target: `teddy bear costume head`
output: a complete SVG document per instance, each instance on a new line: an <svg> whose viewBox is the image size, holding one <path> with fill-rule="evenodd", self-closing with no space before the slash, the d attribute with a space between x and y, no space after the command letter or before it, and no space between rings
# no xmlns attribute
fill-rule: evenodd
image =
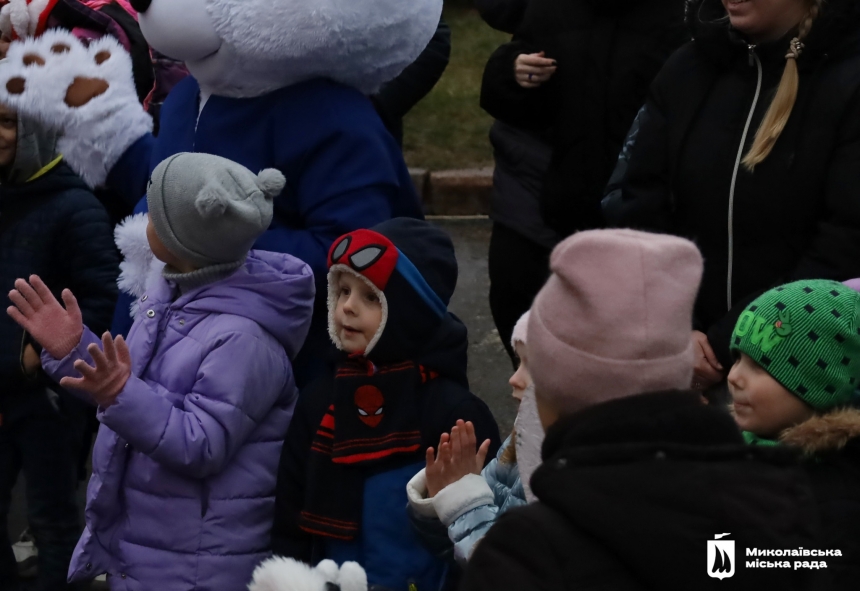
<svg viewBox="0 0 860 591"><path fill-rule="evenodd" d="M137 10L140 27L148 43L162 54L184 62L205 92L224 96L243 97L257 96L272 90L317 77L329 78L371 94L415 60L431 39L441 14L442 0L132 0L131 4ZM49 0L11 0L0 20L5 29L20 31L20 36L32 35L54 3Z"/></svg>
<svg viewBox="0 0 860 591"><path fill-rule="evenodd" d="M146 40L161 53L183 61L202 87L217 94L233 96L252 96L315 77L326 77L356 88L368 94L377 90L381 84L393 78L418 56L432 37L441 14L442 0L136 0L132 3L139 11L139 23Z"/></svg>

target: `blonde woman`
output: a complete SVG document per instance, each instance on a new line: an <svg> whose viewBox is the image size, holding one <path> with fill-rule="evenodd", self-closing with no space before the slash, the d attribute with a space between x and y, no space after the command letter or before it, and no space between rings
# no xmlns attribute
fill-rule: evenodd
<svg viewBox="0 0 860 591"><path fill-rule="evenodd" d="M613 224L675 233L695 240L705 258L704 280L696 303L694 388L705 389L723 380L730 365L730 334L740 312L759 294L776 285L802 278L846 279L860 275L860 7L856 0L691 0L687 6L687 22L695 39L677 51L657 76L640 119L640 128L630 155L620 197L605 201L604 212Z"/></svg>

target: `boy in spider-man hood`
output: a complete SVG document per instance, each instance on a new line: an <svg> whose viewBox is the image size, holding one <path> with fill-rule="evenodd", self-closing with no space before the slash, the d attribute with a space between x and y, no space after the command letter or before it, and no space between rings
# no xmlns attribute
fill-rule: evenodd
<svg viewBox="0 0 860 591"><path fill-rule="evenodd" d="M499 446L498 428L486 404L469 392L466 374L467 330L460 320L446 310L457 281L457 264L451 239L441 230L424 221L398 217L369 229L351 232L334 241L328 256L329 334L341 353L334 373L311 384L300 397L282 454L278 478L273 545L274 554L315 562L328 557L340 563L349 559L360 563L367 571L369 584L404 590L411 581L420 589L438 589L445 583L446 563L423 546L411 528L406 511L406 483L423 467L426 448L436 445L442 433L449 431L458 419L474 422L479 441L491 439L490 458Z"/></svg>

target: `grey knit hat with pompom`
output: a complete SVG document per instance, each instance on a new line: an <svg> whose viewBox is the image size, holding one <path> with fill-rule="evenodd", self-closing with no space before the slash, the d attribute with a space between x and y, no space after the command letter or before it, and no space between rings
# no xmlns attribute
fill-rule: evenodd
<svg viewBox="0 0 860 591"><path fill-rule="evenodd" d="M248 169L232 161L213 155L198 153L179 153L161 162L152 173L147 192L147 199L150 217L158 238L173 255L199 268L242 261L256 240L270 225L273 213L273 198L283 190L286 180L282 173L275 169L266 169L256 175Z"/></svg>

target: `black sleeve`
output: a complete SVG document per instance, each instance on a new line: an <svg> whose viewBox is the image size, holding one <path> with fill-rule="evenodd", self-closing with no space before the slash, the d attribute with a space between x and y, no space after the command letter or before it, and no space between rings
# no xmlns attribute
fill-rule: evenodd
<svg viewBox="0 0 860 591"><path fill-rule="evenodd" d="M537 88L523 88L515 81L514 64L517 57L522 54L539 52L540 50L523 38L516 37L511 42L501 45L490 57L485 67L481 86L480 107L493 117L515 127L536 130L546 129L554 120L557 106L554 100L558 94L555 92L556 82L555 76Z"/></svg>
<svg viewBox="0 0 860 591"><path fill-rule="evenodd" d="M632 145L624 145L628 152L626 162L620 162L619 166L626 167L623 178L616 178L610 188L616 192L604 204L604 216L611 227L629 227L650 231L667 232L671 230L671 197L669 155L667 122L653 91L637 116L638 128Z"/></svg>
<svg viewBox="0 0 860 591"><path fill-rule="evenodd" d="M840 134L838 142L830 157L828 170L823 191L825 214L818 222L809 245L788 280L790 281L808 278L827 278L841 281L846 279L860 277L860 182L860 94L854 98L840 125Z"/></svg>
<svg viewBox="0 0 860 591"><path fill-rule="evenodd" d="M69 288L75 296L81 309L84 324L98 335L110 328L118 293L116 281L119 273L119 254L113 241L113 230L107 212L95 196L88 192L81 191L65 200L69 207L65 221L53 247L59 271L58 276L63 278L61 285L51 288Z"/></svg>
<svg viewBox="0 0 860 591"><path fill-rule="evenodd" d="M413 63L406 67L399 76L383 85L379 91L372 99L380 115L387 126L399 121L423 98L428 94L440 79L448 64L451 50L451 30L441 17L436 31L427 46Z"/></svg>
<svg viewBox="0 0 860 591"><path fill-rule="evenodd" d="M314 433L322 417L322 413L314 423L315 399L325 395L321 388L322 378L306 388L300 395L295 407L292 419L283 445L279 464L276 489L274 522L272 532L272 550L274 554L310 563L313 558L313 540L311 535L299 528L298 521L299 515L304 505L304 494L307 478L307 465Z"/></svg>
<svg viewBox="0 0 860 591"><path fill-rule="evenodd" d="M475 6L484 21L491 27L497 30L513 34L517 29L522 21L526 8L528 5L528 0L475 0Z"/></svg>
<svg viewBox="0 0 860 591"><path fill-rule="evenodd" d="M607 184L602 202L602 208L606 217L613 217L613 210L622 204L622 184L626 177L632 150L635 145L637 137L639 132L641 119L645 111L645 106L643 105L638 112L626 136L619 156L612 174Z"/></svg>
<svg viewBox="0 0 860 591"><path fill-rule="evenodd" d="M552 591L571 588L564 580L564 563L559 559L559 553L568 553L571 560L575 560L574 548L558 543L570 537L566 534L556 539L547 535L542 516L546 509L537 505L527 507L508 511L501 515L486 535L477 545L469 561L460 587L460 591L542 591Z"/></svg>

